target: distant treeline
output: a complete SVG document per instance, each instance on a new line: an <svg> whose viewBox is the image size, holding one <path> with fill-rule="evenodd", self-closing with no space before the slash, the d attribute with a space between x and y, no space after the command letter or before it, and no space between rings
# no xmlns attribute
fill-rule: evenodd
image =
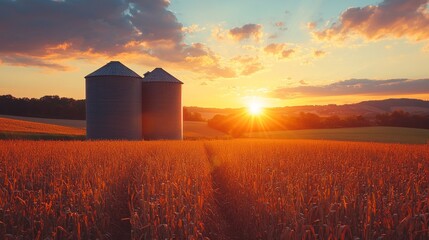
<svg viewBox="0 0 429 240"><path fill-rule="evenodd" d="M192 112L187 109L188 108L183 108L183 117L184 121L205 121L205 120L199 112Z"/></svg>
<svg viewBox="0 0 429 240"><path fill-rule="evenodd" d="M274 131L289 130L312 129L339 128L357 127L378 126L385 126L404 127L429 129L429 115L414 115L407 112L400 111L396 111L388 113L379 114L372 118L367 118L363 116L349 116L341 118L335 115L326 117L322 117L312 113L301 113L295 116L289 116L268 112L260 116L252 117L245 113L226 115L215 115L212 119L208 120L208 125L213 128L224 132L236 137L242 136L244 133L262 131Z"/></svg>
<svg viewBox="0 0 429 240"><path fill-rule="evenodd" d="M429 115L423 115L411 114L407 112L399 111L394 111L394 112L376 115L376 124L379 126L388 126L403 127L420 128L429 129Z"/></svg>
<svg viewBox="0 0 429 240"><path fill-rule="evenodd" d="M85 120L85 100L76 100L72 98L68 98L56 96L45 96L38 99L36 98L17 98L10 95L4 95L0 97L0 114L32 117L49 118L66 119Z"/></svg>
<svg viewBox="0 0 429 240"><path fill-rule="evenodd" d="M0 114L30 117L50 118L59 119L63 119L86 120L85 111L86 111L85 100L76 100L72 98L68 98L56 96L45 96L38 99L36 98L17 98L10 95L2 95L0 98ZM200 113L196 112L191 112L184 108L183 117L185 121L204 121Z"/></svg>

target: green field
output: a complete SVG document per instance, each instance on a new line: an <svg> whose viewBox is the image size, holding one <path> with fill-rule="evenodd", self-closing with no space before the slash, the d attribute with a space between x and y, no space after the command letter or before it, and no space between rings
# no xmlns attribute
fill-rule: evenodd
<svg viewBox="0 0 429 240"><path fill-rule="evenodd" d="M284 139L304 139L327 140L350 141L373 142L398 143L421 144L425 144L429 142L429 129L424 129L389 127L363 127L359 128L318 129L259 132L248 134L244 137L251 138ZM76 126L85 126L85 121L77 120L65 120L19 117L19 120L13 116L2 116L5 118L0 118L0 139L54 140L85 140L84 129L74 127ZM220 131L208 127L206 122L200 122L184 121L184 140L212 139L228 139L232 137ZM64 130L61 126L66 127Z"/></svg>
<svg viewBox="0 0 429 240"><path fill-rule="evenodd" d="M425 129L390 127L363 127L359 128L351 128L329 129L292 130L284 131L260 132L248 134L247 137L254 138L286 139L319 139L328 140L351 141L374 142L399 143L424 144L429 143L429 130Z"/></svg>

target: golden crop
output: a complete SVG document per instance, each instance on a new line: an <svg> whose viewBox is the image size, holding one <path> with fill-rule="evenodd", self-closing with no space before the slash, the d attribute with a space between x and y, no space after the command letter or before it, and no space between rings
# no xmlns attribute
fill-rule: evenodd
<svg viewBox="0 0 429 240"><path fill-rule="evenodd" d="M37 133L61 134L74 135L85 135L85 129L83 129L61 126L57 125L34 122L18 120L6 118L0 118L0 132L14 132Z"/></svg>
<svg viewBox="0 0 429 240"><path fill-rule="evenodd" d="M411 145L295 140L231 140L226 141L170 141L148 142L104 141L87 142L33 141L0 141L0 239L130 239L229 239L376 239L381 237L387 239L429 239L429 145Z"/></svg>
<svg viewBox="0 0 429 240"><path fill-rule="evenodd" d="M409 145L341 142L304 141L256 141L248 140L227 144L223 142L215 142L207 144L211 159L218 167L217 180L224 188L225 198L232 207L227 209L227 215L242 239L356 239L427 239L429 222L429 145Z"/></svg>

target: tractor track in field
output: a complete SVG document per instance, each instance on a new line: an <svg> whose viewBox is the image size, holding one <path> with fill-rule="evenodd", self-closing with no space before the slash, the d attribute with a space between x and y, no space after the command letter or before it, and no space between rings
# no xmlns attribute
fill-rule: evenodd
<svg viewBox="0 0 429 240"><path fill-rule="evenodd" d="M131 232L132 228L131 224L129 220L130 214L128 203L130 200L127 193L127 180L124 179L119 182L117 186L113 186L111 191L113 192L113 196L118 196L112 202L109 207L110 207L110 212L112 213L112 217L109 225L109 229L111 230L110 236L105 239L132 239Z"/></svg>
<svg viewBox="0 0 429 240"><path fill-rule="evenodd" d="M216 156L205 143L204 146L207 158L212 168L211 174L213 191L214 193L214 200L216 205L217 211L222 222L220 224L224 235L222 239L229 240L237 240L246 239L241 231L237 227L237 223L234 212L234 207L229 200L230 199L227 187L228 183L224 173L223 166L219 165L216 161Z"/></svg>

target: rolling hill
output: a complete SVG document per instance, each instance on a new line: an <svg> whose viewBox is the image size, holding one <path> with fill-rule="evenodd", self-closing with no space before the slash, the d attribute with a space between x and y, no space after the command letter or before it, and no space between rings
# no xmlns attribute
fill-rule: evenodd
<svg viewBox="0 0 429 240"><path fill-rule="evenodd" d="M340 116L361 115L371 117L375 116L377 114L400 110L416 114L429 114L429 101L414 99L408 99L404 98L402 99L394 99L378 100L366 101L358 103L341 105L332 104L328 105L318 105L296 106L272 108L271 110L275 112L291 115L298 114L302 112L314 113L321 116L325 116L336 115ZM201 113L205 119L209 119L218 114L226 115L235 113L244 109L230 109L232 108L224 109L212 108L188 107L189 111Z"/></svg>
<svg viewBox="0 0 429 240"><path fill-rule="evenodd" d="M37 118L16 116L0 115L0 139L47 139L53 140L57 139L61 140L74 139L85 139L85 120L73 120L55 119ZM208 127L206 122L184 121L184 138L192 140L195 139L222 139L229 138L229 135L217 130Z"/></svg>
<svg viewBox="0 0 429 240"><path fill-rule="evenodd" d="M429 142L429 130L421 129L390 127L363 127L360 128L322 129L298 130L276 131L251 133L245 136L249 138L284 139L313 139L326 140L349 141L378 142L410 143L415 144L424 144ZM79 120L67 120L19 117L9 116L0 116L0 139L60 140L85 140L85 129L73 127L76 126L85 126L85 121ZM212 139L230 139L230 136L222 132L209 128L205 122L198 122L184 121L184 134L185 140ZM20 118L18 120L12 118Z"/></svg>
<svg viewBox="0 0 429 240"><path fill-rule="evenodd" d="M279 139L303 139L326 140L348 141L369 142L399 143L420 144L424 144L429 143L429 130L424 129L393 127L360 127L356 128L321 129L295 130L260 132L250 133L245 136L252 138Z"/></svg>

